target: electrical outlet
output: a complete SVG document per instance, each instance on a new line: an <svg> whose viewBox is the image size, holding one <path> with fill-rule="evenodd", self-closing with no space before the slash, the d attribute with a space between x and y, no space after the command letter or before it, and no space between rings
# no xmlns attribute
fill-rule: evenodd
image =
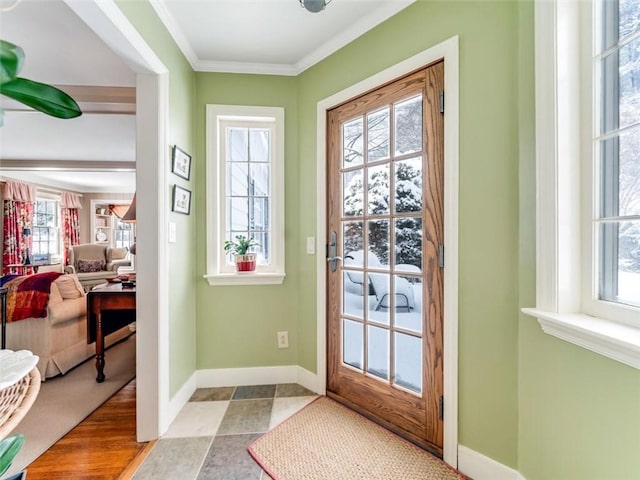
<svg viewBox="0 0 640 480"><path fill-rule="evenodd" d="M288 332L286 331L280 331L282 332L277 332L277 340L278 348L288 348Z"/></svg>

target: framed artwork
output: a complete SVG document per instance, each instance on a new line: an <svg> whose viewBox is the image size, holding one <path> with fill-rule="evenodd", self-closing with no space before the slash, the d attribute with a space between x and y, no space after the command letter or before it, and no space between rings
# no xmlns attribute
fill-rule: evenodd
<svg viewBox="0 0 640 480"><path fill-rule="evenodd" d="M189 181L190 177L191 156L175 145L174 144L172 152L172 173Z"/></svg>
<svg viewBox="0 0 640 480"><path fill-rule="evenodd" d="M190 209L191 191L188 190L175 184L174 184L173 188L173 192L172 211L188 215L190 214Z"/></svg>

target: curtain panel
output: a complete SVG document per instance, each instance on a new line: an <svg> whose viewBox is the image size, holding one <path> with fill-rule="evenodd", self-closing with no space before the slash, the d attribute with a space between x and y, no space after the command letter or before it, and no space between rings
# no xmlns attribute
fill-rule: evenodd
<svg viewBox="0 0 640 480"><path fill-rule="evenodd" d="M65 266L69 264L69 259L70 255L69 251L71 246L80 244L80 232L79 213L78 208L62 208L63 226L64 261Z"/></svg>

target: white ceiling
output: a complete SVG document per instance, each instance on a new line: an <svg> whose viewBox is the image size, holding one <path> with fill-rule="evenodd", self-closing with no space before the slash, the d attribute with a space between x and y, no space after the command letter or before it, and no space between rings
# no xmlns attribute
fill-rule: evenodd
<svg viewBox="0 0 640 480"><path fill-rule="evenodd" d="M84 192L97 191L128 192L135 190L135 173L121 170L111 176L104 173L111 166L121 168L123 163L135 161L135 118L131 99L112 101L113 95L100 95L100 91L127 90L135 86L135 74L119 57L110 50L62 0L21 0L15 9L0 14L1 38L20 46L25 50L26 60L20 76L34 80L60 86L88 86L87 102L78 101L85 114L74 120L59 120L26 109L18 103L0 99L0 104L5 110L5 125L0 128L0 175ZM320 13L311 13L302 8L297 0L149 0L195 71L202 71L297 75L415 1L411 0L334 0ZM70 165L99 165L99 173L94 167L73 173ZM23 162L30 167L21 171L15 162ZM0 8L12 3L16 0L0 0Z"/></svg>

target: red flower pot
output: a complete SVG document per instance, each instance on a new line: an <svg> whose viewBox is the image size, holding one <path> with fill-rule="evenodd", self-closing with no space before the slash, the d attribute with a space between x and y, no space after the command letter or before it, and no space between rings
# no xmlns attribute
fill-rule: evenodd
<svg viewBox="0 0 640 480"><path fill-rule="evenodd" d="M236 254L235 257L236 270L239 272L250 272L255 270L256 266L256 253L251 253L242 255L240 254Z"/></svg>

